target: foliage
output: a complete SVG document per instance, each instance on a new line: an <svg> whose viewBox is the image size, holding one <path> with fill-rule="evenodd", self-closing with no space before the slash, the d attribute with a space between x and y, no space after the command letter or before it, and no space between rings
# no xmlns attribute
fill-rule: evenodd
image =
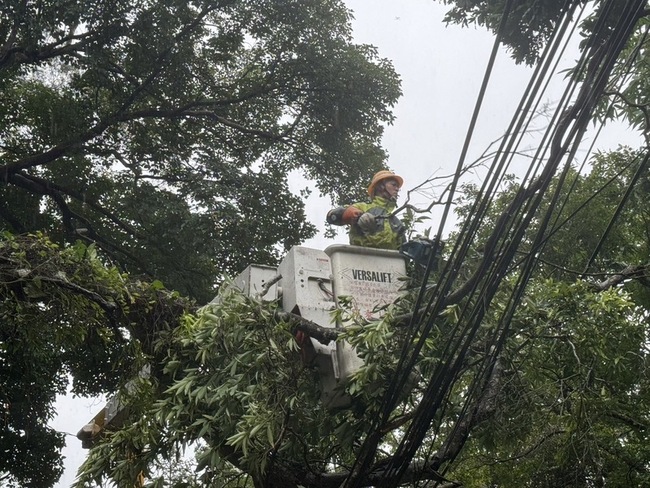
<svg viewBox="0 0 650 488"><path fill-rule="evenodd" d="M383 319L367 323L339 309L337 316L346 326L339 340L349 340L366 362L345 388L355 398L350 410L328 411L319 402L316 376L302 365L289 323L277 319L276 304L263 303L230 290L217 303L186 317L170 339L158 345L165 352L164 375L136 395L133 423L118 432L110 433L91 451L78 486L109 477L122 485L142 471L148 474L153 486L166 486L166 477L156 475L154 467L186 446L200 440L207 445L198 455L198 471L202 483L241 487L243 472L268 481L270 486L331 486L308 477L307 473L345 473L366 434L370 433L381 410L381 398L394 373L406 332L397 319L410 305L408 296L389 308ZM447 467L445 477L462 481L468 487L496 484L510 487L524 479L531 480L527 486L546 487L562 485L588 486L597 479L632 480L635 485L646 484L648 385L646 315L622 288L602 291L583 281L572 283L540 278L531 285L513 320L500 360L503 367L494 406L484 420L474 426L470 439L454 464ZM392 415L393 428L385 437L383 449L377 453L376 466L389 459L433 369L445 354L444 348L459 319L453 307L437 323L417 361L417 368ZM470 387L478 373L494 326L500 314L498 305L485 321L449 398L439 425L432 428L414 462L427 459L431 451L442 452L455 430L453 419L463 420ZM284 484L272 483L280 475Z"/></svg>
<svg viewBox="0 0 650 488"><path fill-rule="evenodd" d="M212 483L214 475L221 480L228 461L233 462L237 468L258 477L267 471L269 463L296 463L299 458L308 464L314 463L322 469L331 436L329 422L324 422L325 413L319 402L314 373L303 367L295 340L288 323L275 319L274 307L262 304L232 288L221 296L218 304L205 306L195 315L186 315L181 326L167 340L157 345L164 353L159 395L144 395L143 391L156 386L149 384L137 395L139 410L134 416L135 422L124 429L108 435L91 453L79 482L81 486L94 478L98 483L103 476L108 476L121 484L133 479L141 470L148 474L154 460L168 458L180 447L201 440L207 445L199 451L198 464L203 483ZM163 478L153 479L154 486L162 486ZM143 443L143 434L152 441ZM123 463L123 459L134 459L132 463ZM140 447L137 453L131 450Z"/></svg>
<svg viewBox="0 0 650 488"><path fill-rule="evenodd" d="M293 334L301 321L280 311L280 303L263 303L227 287L218 301L199 310L158 282L137 281L107 263L107 254L123 267L149 272L198 296L212 283L213 269L231 270L246 262L269 262L285 247L307 235L298 200L285 191L287 171L301 169L316 177L322 191L354 192L355 178L375 169L384 155L375 147L398 90L394 72L368 47L350 45L346 11L333 2L259 2L115 4L113 8L56 9L54 3L5 5L1 15L18 21L0 24L0 33L15 43L0 58L3 103L2 155L6 177L0 214L11 229L49 229L56 244L40 235L25 237L6 235L1 248L3 317L0 357L4 439L24 449L1 459L0 471L13 485L52 486L60 468L60 435L39 427L50 414L53 395L64 388L70 371L75 393L108 392L136 377L120 394L130 416L121 430L105 430L83 466L76 486L91 486L109 481L128 487L143 474L152 486L340 487L367 450L370 461L357 484L418 486L427 480L470 486L594 486L648 483L648 257L647 170L636 179L640 159L632 150L598 156L589 175L569 170L566 180L556 179L548 192L523 236L516 257L536 257L534 272L525 291L517 288L523 261L510 260L497 289L459 296L435 314L411 313L415 303L429 303L448 269L423 285L423 301L408 293L370 323L338 309L338 340L352 343L366 363L344 387L352 407L330 411L320 403L317 372L303 365ZM453 271L461 290L487 258L485 244L519 186L510 180L482 223L467 258ZM560 13L546 2L517 3L515 18L534 38L522 57L533 56ZM197 473L186 481L164 469L197 442ZM411 354L414 368L395 386L395 374ZM469 185L460 216L469 217L475 188ZM552 217L541 248L535 238L545 215ZM92 246L62 244L73 235L97 242ZM402 455L404 443L415 439L413 456ZM446 248L450 254L463 236L451 236ZM502 2L463 3L490 9ZM150 376L137 375L144 363L152 365ZM36 449L30 443L35 431L43 440ZM407 465L399 480L395 474L402 462ZM383 403L393 386L399 394ZM494 16L480 21L495 27Z"/></svg>
<svg viewBox="0 0 650 488"><path fill-rule="evenodd" d="M123 486L143 473L152 486L178 486L162 468L187 448L200 442L196 477L203 486L242 486L265 479L269 486L322 486L343 481L383 411L383 397L390 386L410 334L401 317L414 306L410 293L386 309L382 320L367 322L342 308L332 317L344 326L338 338L353 345L366 363L344 387L353 400L351 408L330 412L320 403L317 372L305 367L293 336L297 322L278 312L279 303L264 303L226 286L218 301L195 312L171 293L166 299L160 284L133 284L126 276L102 265L92 249L79 245L61 249L45 240L40 276L47 278L63 268L79 287L73 297L93 306L74 306L71 313L92 312L95 321L105 320L113 335L139 340L106 362L132 373L141 365L140 347L148 352L153 374L138 380L138 388L123 392L130 408L130 419L121 430L107 432L91 451L77 484L84 487L110 479ZM494 483L509 486L540 472L528 486L588 485L598 478L646 483L648 383L646 286L642 280L605 288L598 278L620 270L622 264L647 262L647 217L644 208L645 177L640 179L602 246L587 281L577 279L576 266L585 261L584 249L596 246L607 222L640 162L635 152L600 155L590 174L571 173L558 204L548 200L555 214L536 274L510 322L499 359L499 370L482 396L473 394L516 279L516 267L498 292L446 394L444 408L435 417L411 466L437 459L442 473L471 487ZM426 384L448 357L447 347L465 320L463 311L471 305L467 300L449 307L436 318L387 422L371 473L382 476L381 464L389 462L426 390ZM12 277L25 275L19 285L36 304L35 275L18 271L24 267L10 260ZM487 229L511 199L517 183L512 179L484 222ZM459 428L472 433L453 457L446 456ZM69 299L71 289L58 284L45 290ZM77 272L63 256L79 266L87 261L94 265ZM123 315L109 313L108 303L120 304ZM525 237L520 251L530 253L533 240ZM102 355L72 356L76 361L97 360ZM79 370L98 371L98 365L82 363ZM103 301L89 293L101 286ZM87 319L73 323L84 330ZM14 245L16 256L27 246ZM476 246L488 236L480 233ZM112 384L125 382L127 373ZM98 378L88 378L88 389ZM412 483L425 476L413 474ZM51 282L41 277L41 287Z"/></svg>
<svg viewBox="0 0 650 488"><path fill-rule="evenodd" d="M326 410L320 400L318 374L303 364L293 333L294 325L278 319L274 303L263 303L254 298L245 296L233 287L221 294L218 301L184 317L182 326L158 346L164 354L162 375L131 396L132 422L118 432L109 432L92 450L78 481L78 487L100 482L106 477L120 484L127 483L141 472L147 473L153 486L164 486L165 477L157 475L154 466L167 462L186 446L200 442L204 444L197 454L197 470L204 484L223 483L227 486L239 486L242 471L259 480L280 478L280 486L308 485L319 486L317 480L310 481L309 473L336 472L352 463L354 450L378 412L378 400L391 376L400 342L391 339L391 324L398 309L388 312L381 321L361 325L352 315L345 320L348 326L339 341L349 339L367 363L345 388L353 400L352 409ZM404 394L404 407L416 392L411 384Z"/></svg>
<svg viewBox="0 0 650 488"><path fill-rule="evenodd" d="M204 303L213 297L215 276L243 269L250 262L272 264L284 250L314 234L315 227L305 220L303 197L289 191L288 176L298 171L314 181L317 190L334 198L347 199L360 190L359 185L384 164L385 155L379 144L384 124L393 121L390 109L399 95L399 81L389 62L378 57L375 48L351 43L350 14L340 1L209 0L194 2L146 2L112 1L61 2L52 0L38 3L7 1L0 8L0 165L2 172L0 226L16 233L46 231L58 244L85 238L130 273L144 273Z"/></svg>
<svg viewBox="0 0 650 488"><path fill-rule="evenodd" d="M647 467L648 387L650 375L646 365L648 359L647 334L645 327L647 311L642 313L620 288L597 293L584 281L572 284L540 280L532 286L515 319L515 331L502 356L505 371L498 406L493 417L477 429L458 463L458 477L473 481L465 483L469 487L492 485L513 486L526 479L529 487L577 486L624 485L642 486L648 483Z"/></svg>
<svg viewBox="0 0 650 488"><path fill-rule="evenodd" d="M141 348L147 334L173 326L168 322L178 308L190 310L190 302L145 282L133 282L116 268L104 266L93 247L81 243L61 248L42 235L19 236L4 234L0 242L0 317L0 403L3 421L0 431L0 445L14 447L0 451L0 473L4 474L3 484L39 487L52 486L62 472L60 449L63 445L63 436L46 425L55 413L53 406L56 395L67 393L68 377L72 378L71 393L82 395L95 395L114 391L137 371L143 360ZM167 316L155 312L163 308L168 310ZM143 342L134 342L134 337L140 337Z"/></svg>
<svg viewBox="0 0 650 488"><path fill-rule="evenodd" d="M25 485L52 486L61 471L61 436L44 426L51 417L54 395L65 391L70 377L74 395L115 391L140 369L146 356L155 356L154 343L169 336L183 312L193 310L192 299L204 304L212 298L219 275L238 272L251 262L272 264L286 249L313 235L315 227L305 219L303 198L312 190L289 191L290 174L301 173L314 181L315 189L333 198L348 199L384 162L386 155L379 146L384 124L392 122L391 108L400 94L399 79L388 61L380 58L374 48L351 43L349 11L338 1L201 0L197 2L61 1L24 2L11 0L0 4L0 230L7 233L1 242L3 255L0 403L3 412L2 443L18 447L1 453L0 472Z"/></svg>
<svg viewBox="0 0 650 488"><path fill-rule="evenodd" d="M511 6L502 35L502 41L510 50L514 59L518 63L534 64L564 13L573 5L587 4L586 0L570 0L565 2L554 0L522 1L510 2ZM475 23L497 32L509 0L441 0L446 4L453 5L444 18L447 23L456 23L465 26Z"/></svg>
<svg viewBox="0 0 650 488"><path fill-rule="evenodd" d="M422 337L411 372L399 386L398 398L381 427L381 438L362 486L372 486L383 478L423 401L431 394L428 384L438 373L449 386L411 461L402 486L414 486L438 472L469 487L518 485L525 479L528 487L592 486L600 482L647 484L648 407L647 284L643 275L631 281L608 282L608 278L630 264L647 265L647 217L645 207L645 172L636 182L628 200L611 226L607 216L614 215L641 162L636 152L624 151L598 155L589 174L570 171L566 179L555 178L552 188L559 192L558 199L545 197L519 248L522 255L539 254L537 269L510 319L505 313L518 279L518 265L511 266L465 353L458 355L453 342L467 332L468 311L485 297L468 295L433 318L430 331L419 330L414 338L405 318L415 305L410 292L385 309L382 319L368 322L344 306L335 311L333 318L342 327L337 339L353 345L365 362L344 387L352 402L350 408L336 411L324 409L318 394L318 375L303 365L293 335L297 325L278 312L279 302L266 303L242 295L229 286L217 302L184 317L183 326L155 343L161 373L134 398L133 420L125 429L109 434L92 450L78 486L110 479L122 485L143 471L155 486L167 482L154 468L193 442L206 443L198 455L197 467L202 483L235 486L256 483L271 486L337 487L347 477L366 444L377 434L377 420L385 414L385 400L405 351ZM511 177L491 208L476 239L476 255L519 186ZM544 212L553 212L543 249L532 248ZM470 185L458 214L467 216L475 195ZM477 263L468 258L458 280L468 280ZM600 242L600 252L585 276L585 263ZM494 361L493 374L485 376L486 364ZM499 330L505 331L500 346L494 338ZM418 466L428 466L435 471L418 471ZM453 236L446 249L453 249Z"/></svg>
<svg viewBox="0 0 650 488"><path fill-rule="evenodd" d="M530 487L625 485L647 485L648 379L647 319L648 315L648 228L646 169L639 174L643 155L623 148L617 152L597 155L586 175L570 170L564 180L556 178L553 187L559 193L556 201L546 196L519 249L521 256L538 255L535 273L511 320L503 325L505 305L513 292L514 280L508 280L499 292L481 327L486 331L505 325L510 331L499 359L501 370L500 390L493 416L477 427L451 471L468 486L514 486L525 480ZM512 200L519 186L511 178L487 215L472 255L477 255L495 222ZM550 226L539 249L532 246L544 214L551 211ZM459 214L466 216L476 189L468 185L467 203L462 206ZM618 273L631 268L645 270L635 278ZM592 261L593 250L599 250Z"/></svg>
<svg viewBox="0 0 650 488"><path fill-rule="evenodd" d="M584 276L602 279L631 265L645 265L649 254L650 218L645 202L650 194L648 181L649 171L644 162L645 152L623 147L616 151L595 154L586 173L582 174L574 169L569 169L563 183L557 177L549 193L542 202L539 218L534 220L527 234L533 236L537 232L543 214L550 208L550 223L541 247L539 272L542 276L561 281L574 281L577 277ZM501 192L492 204L491 210L482 222L476 246L465 264L471 269L480 254L479 250L498 218L517 193L519 185L513 177L507 177ZM635 302L646 307L650 304L646 282L632 281L625 286L633 294ZM457 215L466 219L469 204L476 195L477 189L475 185L466 185ZM533 240L527 237L520 250L522 255L533 251ZM556 203L552 204L552 194L557 191L558 195ZM623 199L630 189L628 199ZM595 248L599 252L592 257Z"/></svg>

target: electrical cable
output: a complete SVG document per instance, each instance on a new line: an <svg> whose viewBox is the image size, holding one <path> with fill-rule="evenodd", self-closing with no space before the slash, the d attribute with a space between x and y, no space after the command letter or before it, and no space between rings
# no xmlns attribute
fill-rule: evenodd
<svg viewBox="0 0 650 488"><path fill-rule="evenodd" d="M469 233L465 233L465 235L470 234L471 234L471 232ZM479 220L480 220L480 219L479 218Z"/></svg>
<svg viewBox="0 0 650 488"><path fill-rule="evenodd" d="M566 120L561 120L555 130L555 137L550 141L551 147L551 155L554 159L552 166L557 167L560 158L567 148L571 147L574 154L577 149L577 145L585 128L586 121L591 113L594 105L594 93L602 92L602 79L596 79L594 85L581 90L578 99L581 104L576 103L571 119L575 119L576 124L568 124ZM428 425L422 425L423 429L418 428L412 429L410 428L418 423L415 417L393 459L398 459L399 451L406 445L408 451L413 451L413 447L418 445L422 432L428 428ZM511 261L517 246L509 244L509 253L503 254L500 259L507 265ZM460 359L464 356L471 341L466 341L452 366L458 367ZM481 313L471 314L474 319L474 324L480 324L482 315L485 311L485 302L476 311ZM529 209L528 216L524 221L525 225L521 227L519 232L520 238L527 227L533 214ZM600 74L608 74L611 70L612 65L610 55L609 62L605 62ZM546 176L546 188L550 182L549 176L554 172L547 167L542 173L542 176ZM533 185L533 189L540 195L544 193L539 189L544 189L544 185ZM501 279L503 268L500 273L496 267L497 271L493 274L497 282ZM617 49L605 51L605 54L615 52L617 55L621 48L619 43ZM531 204L531 209L535 208L539 205L540 197L538 197L535 204ZM412 436L409 440L409 432L419 432L418 436ZM403 461L408 461L412 456L402 456ZM431 383L429 385L442 386L442 382ZM392 486L394 482L390 480L389 484L382 484L382 486ZM565 136L568 131L568 137L563 141L561 136ZM400 468L405 469L406 464L402 462ZM523 288L520 288L520 293L523 293ZM394 480L393 476L387 479ZM593 93L589 93L591 89Z"/></svg>
<svg viewBox="0 0 650 488"><path fill-rule="evenodd" d="M585 125L606 82L613 65L611 54L617 55L622 47L620 43L614 43L615 48L601 49L595 40L604 30L604 7L588 47L583 53L609 60L600 64L599 70L595 68L595 64L583 57L582 68L598 71L595 75L589 70L585 71L585 81L575 104L562 112L564 117L557 115L553 128L553 137L548 133L542 152L538 151L536 168L541 168L542 154L550 150L550 162L519 196L510 219L504 219L491 249L493 255L499 258L493 263L484 263L483 279L474 281L468 288L468 302L480 291L484 297L470 309L465 303L461 318L467 319L464 329L456 327L443 350L443 359L439 363L417 409L415 415L390 463L388 480L380 486L395 486L418 448L444 398L449 394L450 388L462 367L469 348L498 285L506 274L521 241L560 161L568 149L573 156L585 129ZM426 320L419 320L407 344L412 345L417 333L421 336L407 362L405 352L400 359L400 365L410 367L442 306L472 243L481 218L475 218L461 230L461 236L452 252L453 258L446 263L442 274L443 278L427 304ZM344 486L358 486L362 476L369 466L380 438L372 431L366 439ZM476 216L483 216L503 176L504 158L492 165L490 177L485 179ZM534 254L530 253L510 301L512 314L520 300L535 263ZM485 385L499 352L493 352L489 361L482 365L471 386L470 397L484 389L479 384ZM502 344L505 339L507 327L503 327L492 335L492 346ZM446 221L458 180L455 178L441 225ZM382 416L382 421L387 420L394 399L395 392ZM537 233L536 241L542 240L548 217ZM476 112L468 134L467 144L473 130L476 118ZM517 145L513 139L509 139L507 149ZM562 105L566 105L573 96L566 95ZM622 22L614 32L624 31ZM538 169L531 169L527 177L536 173ZM511 159L513 151L506 151L507 157ZM416 303L421 304L424 299L422 294ZM464 145L461 162L467 150ZM462 410L467 413L468 401ZM397 373L411 370L405 367ZM586 88L586 81L593 82ZM576 76L572 88L576 88ZM614 5L609 1L605 7ZM563 173L569 171L566 165ZM527 102L529 108L532 99Z"/></svg>
<svg viewBox="0 0 650 488"><path fill-rule="evenodd" d="M529 255L528 264L522 271L519 278L519 282L514 292L511 296L510 305L510 318L511 318L525 290L526 285L533 271L535 260L533 254ZM506 336L505 333L507 326L499 339L500 348ZM538 237L543 235L544 230L542 225L542 229L538 233ZM500 321L506 323L506 327L510 322L510 319ZM582 131L578 131L578 136L576 142L580 140L579 133ZM588 108L589 104L584 104ZM606 68L604 71L609 72ZM552 212L549 210L548 215ZM499 353L496 351L495 356ZM573 151L575 153L575 145ZM551 205L549 209L553 209ZM625 30L622 27L621 30Z"/></svg>
<svg viewBox="0 0 650 488"><path fill-rule="evenodd" d="M648 169L648 161L650 158L650 151L646 151L646 154L628 185L625 193L621 199L617 207L597 245L593 251L585 267L583 275L587 273L589 269L593 264L603 245L610 232L628 200L637 182L643 174Z"/></svg>
<svg viewBox="0 0 650 488"><path fill-rule="evenodd" d="M447 203L444 208L440 228L442 228L448 217L464 162L483 98L485 94L500 42L501 33L505 27L505 21L513 4L513 0L507 0L499 29L495 41L472 117L465 142L463 146L457 167L456 174L452 182ZM362 483L358 474L365 472L370 465L379 440L376 435L369 435L364 442L348 476L341 488L356 488ZM388 388L388 405L394 405L397 395L396 388ZM380 414L379 425L386 422L392 408L384 408ZM423 296L424 284L428 279L431 269L427 266L420 295ZM416 305L416 311L420 302L419 296ZM409 326L414 327L413 319ZM416 357L418 350L411 357ZM412 334L413 339L416 334ZM376 433L379 428L375 428Z"/></svg>
<svg viewBox="0 0 650 488"><path fill-rule="evenodd" d="M458 182L465 159L471 138L473 130L475 126L483 99L487 90L487 87L497 54L497 50L500 44L500 36L497 35L483 80L472 118L458 164L455 177L452 183L447 203L441 221L441 229L448 216ZM365 442L361 450L360 454L355 461L351 474L344 486L348 486L348 482L353 476L354 470L362 472L367 468L371 461L371 457L376 449L376 444L372 446L367 446ZM387 391L389 396L383 404L392 407L383 409L379 424L386 422L394 404L398 394L397 388L391 385ZM505 20L509 11L512 6L513 0L508 0L505 9L500 30L501 32L505 25ZM428 266L423 281L423 286L425 285L430 273L430 266ZM420 297L424 296L423 289L422 290L416 302L415 310L419 309ZM407 371L410 372L410 368L398 367L398 373ZM415 330L413 319L409 328ZM412 354L412 357L416 357L419 349ZM392 383L399 385L402 382L398 380ZM411 338L415 338L415 332L413 332ZM350 486L357 486L356 482ZM364 451L370 454L364 455ZM405 347L403 351L408 350Z"/></svg>
<svg viewBox="0 0 650 488"><path fill-rule="evenodd" d="M564 225L572 218L589 202L600 193L602 189L597 191L573 212L561 222L562 212L579 180L580 175L592 156L593 150L600 134L605 125L605 117L599 122L599 126L590 146L587 150L581 164L571 185L567 190L564 201L557 211L557 215L554 223L552 229L542 243L543 244ZM650 26L646 26L645 31L633 51L632 55L626 58L625 62L621 69L623 74L618 77L617 84L616 93L620 92L626 84L628 77L632 77L632 71L635 62L640 55L641 49L648 37L650 30ZM615 104L614 100L610 100L607 107L604 111L605 114L610 113ZM628 165L615 176L622 175L629 165ZM614 178L611 178L604 186L611 184ZM531 252L541 252L541 249L537 250L531 250ZM586 273L589 266L587 265Z"/></svg>
<svg viewBox="0 0 650 488"><path fill-rule="evenodd" d="M572 12L570 12L557 30L552 40L545 48L543 58L550 61L537 65L520 103L515 112L518 116L513 119L507 133L524 133L527 129L521 126L527 127L526 119L531 111L530 107L534 102L534 98L529 94L539 92L539 86L546 80L547 87L551 76L547 76L554 57L558 58L553 67L555 69L562 53L566 48L567 40L562 48L559 56L548 56L547 52L555 53L568 26L572 23L570 19ZM495 179L485 178L483 188L479 191L479 195L487 195L482 199L476 198L477 204L483 202L481 209L474 208L469 212L475 216L473 228L464 228L460 233L469 237L461 251L454 249L451 254L458 257L457 262L463 262L479 223L487 210L487 204L491 199L497 188L502 176ZM508 146L505 138L503 138L500 146L495 155L495 163L489 173L495 173L499 175L503 175L504 171L503 160L498 159L500 155L513 154L510 150L513 143ZM403 356L398 367L399 372L403 370L410 371L413 365L409 364L406 368L402 368L404 360ZM449 273L443 271L440 275L454 277L458 274L455 270ZM415 306L415 310L419 310L420 300L423 295L422 289ZM444 227L444 221L441 221L438 235L441 235ZM465 147L467 147L471 132L467 135ZM402 379L396 378L395 384L401 384ZM459 162L459 168L464 162L464 155ZM412 351L411 347L404 347L405 351ZM486 191L486 187L491 180L492 184ZM417 355L411 354L412 362ZM417 315L412 321L417 324ZM577 23L573 22L573 32ZM539 98L535 105L536 108L539 103ZM427 285L424 279L422 285Z"/></svg>

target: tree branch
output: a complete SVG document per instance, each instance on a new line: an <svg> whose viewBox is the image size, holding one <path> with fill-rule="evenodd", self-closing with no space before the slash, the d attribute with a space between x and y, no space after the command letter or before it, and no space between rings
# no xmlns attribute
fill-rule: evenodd
<svg viewBox="0 0 650 488"><path fill-rule="evenodd" d="M597 291L604 291L631 279L635 279L641 282L646 286L650 286L647 282L649 275L650 265L646 264L647 265L630 265L618 273L603 281L590 284Z"/></svg>
<svg viewBox="0 0 650 488"><path fill-rule="evenodd" d="M116 253L121 254L136 264L146 273L150 275L152 274L140 259L123 248L109 241L95 231L90 221L86 218L73 211L67 204L63 198L47 181L43 180L19 173L14 173L7 176L7 182L11 183L26 189L34 193L49 196L54 200L61 212L63 223L68 233L76 235L80 238L92 243L96 243L102 247L106 252L112 255ZM82 231L79 226L74 221L85 226Z"/></svg>

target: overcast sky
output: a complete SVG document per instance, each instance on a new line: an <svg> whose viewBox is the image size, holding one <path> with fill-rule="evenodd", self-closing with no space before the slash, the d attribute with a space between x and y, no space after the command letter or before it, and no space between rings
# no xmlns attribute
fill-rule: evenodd
<svg viewBox="0 0 650 488"><path fill-rule="evenodd" d="M415 187L433 175L449 174L456 166L492 47L494 36L480 28L445 27L442 20L446 7L429 0L411 0L399 2L392 0L345 0L357 17L353 23L356 42L377 45L381 56L392 60L402 79L403 96L395 110L396 122L386 130L384 145L390 156L389 167L405 178L405 190ZM494 140L502 135L528 81L530 70L514 64L503 50L495 66L468 159L473 160ZM57 403L59 414L53 425L59 430L74 434L102 408L103 402L97 400L65 398ZM73 435L67 437L67 446L64 450L66 470L57 487L67 487L73 482L76 471L86 453ZM328 200L314 196L307 204L308 219L320 225L329 206ZM347 237L342 233L334 240L326 240L320 235L304 245L321 249L333 243L346 243ZM614 136L613 143L637 140L635 136L623 131ZM427 206L423 196L418 203Z"/></svg>

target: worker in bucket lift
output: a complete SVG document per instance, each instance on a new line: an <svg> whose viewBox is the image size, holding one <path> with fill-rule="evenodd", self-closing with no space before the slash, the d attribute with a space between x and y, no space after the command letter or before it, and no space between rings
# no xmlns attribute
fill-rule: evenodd
<svg viewBox="0 0 650 488"><path fill-rule="evenodd" d="M355 203L348 207L339 207L328 212L327 220L330 224L339 225L350 225L349 232L350 244L360 246L382 249L397 250L405 241L405 227L399 218L390 214L395 210L399 191L403 184L403 178L388 170L382 170L375 174L368 188L368 193L371 199L369 203L363 202Z"/></svg>

